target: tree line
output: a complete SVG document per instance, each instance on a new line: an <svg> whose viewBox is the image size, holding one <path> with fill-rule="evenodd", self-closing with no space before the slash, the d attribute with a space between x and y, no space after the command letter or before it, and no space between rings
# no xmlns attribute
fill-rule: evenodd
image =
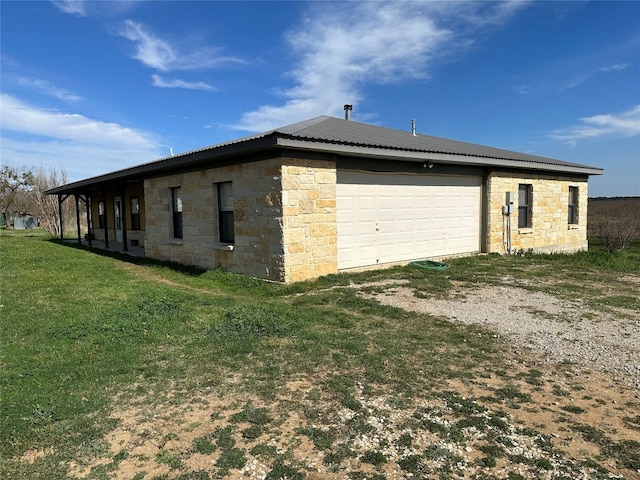
<svg viewBox="0 0 640 480"><path fill-rule="evenodd" d="M36 217L41 228L53 235L60 236L60 212L57 195L45 195L46 190L68 183L65 170L61 167L55 167L47 169L43 167L32 168L15 166L3 164L0 170L0 214L4 228L11 228L16 217L24 215L30 215ZM62 206L62 213L65 225L71 225L75 224L75 211L73 202L64 202Z"/></svg>

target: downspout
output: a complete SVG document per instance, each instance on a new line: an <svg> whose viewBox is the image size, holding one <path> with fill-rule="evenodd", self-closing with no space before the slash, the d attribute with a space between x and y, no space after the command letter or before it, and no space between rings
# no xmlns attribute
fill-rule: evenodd
<svg viewBox="0 0 640 480"><path fill-rule="evenodd" d="M488 237L489 231L489 215L490 211L489 198L489 172L485 169L483 175L481 200L482 198L481 213L482 218L481 223L481 253L489 253L488 248L489 241Z"/></svg>

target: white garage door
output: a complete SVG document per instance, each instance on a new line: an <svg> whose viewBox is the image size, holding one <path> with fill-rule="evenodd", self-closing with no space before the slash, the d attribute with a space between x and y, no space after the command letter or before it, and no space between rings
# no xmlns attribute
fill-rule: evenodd
<svg viewBox="0 0 640 480"><path fill-rule="evenodd" d="M377 173L343 170L338 170L337 195L338 267L342 269L413 260L422 258L480 251L481 179L476 176L444 176Z"/></svg>

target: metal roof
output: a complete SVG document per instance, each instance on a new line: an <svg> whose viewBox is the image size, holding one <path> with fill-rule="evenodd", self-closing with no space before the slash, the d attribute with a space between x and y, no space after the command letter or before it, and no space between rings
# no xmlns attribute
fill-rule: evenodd
<svg viewBox="0 0 640 480"><path fill-rule="evenodd" d="M315 118L254 135L245 137L161 159L148 163L61 186L47 191L48 194L71 193L80 189L119 180L138 179L168 171L214 162L221 159L279 148L306 150L331 153L337 155L371 157L382 159L423 162L428 161L465 165L475 165L529 169L551 172L587 175L598 175L603 173L603 169L529 154L437 137L398 130L327 116L320 116Z"/></svg>
<svg viewBox="0 0 640 480"><path fill-rule="evenodd" d="M400 151L439 154L474 157L486 159L485 165L493 165L490 159L499 160L513 160L512 167L520 167L544 169L548 168L552 170L564 167L576 168L588 174L602 174L603 170L599 168L528 154L438 137L420 134L413 135L411 132L393 129L325 116L274 130L280 133L291 135L291 138L306 139L323 143L330 143ZM459 163L465 163L464 159L459 159Z"/></svg>

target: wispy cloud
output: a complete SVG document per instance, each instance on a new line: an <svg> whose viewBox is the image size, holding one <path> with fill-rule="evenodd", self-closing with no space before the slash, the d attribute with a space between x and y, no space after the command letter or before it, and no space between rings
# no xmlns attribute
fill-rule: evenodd
<svg viewBox="0 0 640 480"><path fill-rule="evenodd" d="M191 82L180 79L166 79L156 74L152 74L152 84L157 87L164 88L178 88L195 90L210 91L216 91L215 87L205 82Z"/></svg>
<svg viewBox="0 0 640 480"><path fill-rule="evenodd" d="M46 80L29 78L27 77L20 77L16 83L21 86L28 88L58 99L69 102L75 102L83 100L83 97L74 94L63 88L57 86Z"/></svg>
<svg viewBox="0 0 640 480"><path fill-rule="evenodd" d="M535 90L534 89L531 85L527 84L519 84L514 87L514 90L519 94L523 95L527 95L533 92Z"/></svg>
<svg viewBox="0 0 640 480"><path fill-rule="evenodd" d="M613 65L599 68L599 71L603 72L620 71L624 70L629 67L631 66L631 64L625 63L620 63Z"/></svg>
<svg viewBox="0 0 640 480"><path fill-rule="evenodd" d="M613 65L602 67L589 71L585 73L576 74L560 88L560 91L568 90L579 86L585 83L590 80L597 75L601 73L617 72L625 69L632 65L625 63L619 63Z"/></svg>
<svg viewBox="0 0 640 480"><path fill-rule="evenodd" d="M161 149L154 135L118 124L89 118L79 114L47 110L30 105L12 96L4 94L0 96L2 103L1 119L2 128L1 155L3 160L11 164L28 164L36 158L49 165L63 165L72 179L86 176L88 172L96 174L153 159L161 156Z"/></svg>
<svg viewBox="0 0 640 480"><path fill-rule="evenodd" d="M202 70L212 68L231 63L241 63L240 59L222 55L221 48L209 46L199 46L195 49L190 46L175 45L155 35L141 24L127 19L119 33L119 35L133 42L135 46L133 57L145 65L159 71L166 72L180 70Z"/></svg>
<svg viewBox="0 0 640 480"><path fill-rule="evenodd" d="M142 3L138 0L99 1L93 0L50 0L53 5L61 11L65 13L82 17L112 17L120 15L136 7L136 5Z"/></svg>
<svg viewBox="0 0 640 480"><path fill-rule="evenodd" d="M591 79L597 72L590 72L588 73L583 73L575 75L565 82L559 89L561 91L569 90L577 87L585 83Z"/></svg>
<svg viewBox="0 0 640 480"><path fill-rule="evenodd" d="M82 17L86 16L86 4L85 0L52 0L52 3L60 10L65 13L70 14L77 15Z"/></svg>
<svg viewBox="0 0 640 480"><path fill-rule="evenodd" d="M604 138L626 138L640 135L640 105L637 105L627 111L615 114L600 114L588 117L579 118L580 124L564 129L554 131L550 134L553 139L575 146L578 142L582 140Z"/></svg>
<svg viewBox="0 0 640 480"><path fill-rule="evenodd" d="M310 12L298 28L289 32L285 38L299 59L288 73L293 80L293 86L278 93L285 99L281 105L264 105L253 111L245 113L235 128L250 131L259 131L321 114L339 114L344 103L357 103L363 100L364 85L399 82L409 79L427 79L437 58L467 50L472 44L472 33L491 28L507 19L523 6L524 2L489 3L485 2L348 2L342 4L319 2L312 5Z"/></svg>

